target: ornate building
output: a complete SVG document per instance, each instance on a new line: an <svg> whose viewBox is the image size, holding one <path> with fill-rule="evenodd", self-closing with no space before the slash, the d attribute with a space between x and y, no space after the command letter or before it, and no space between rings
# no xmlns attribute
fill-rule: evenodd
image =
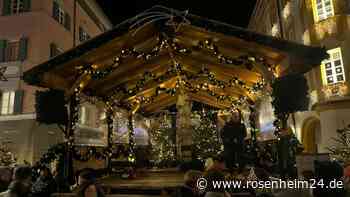
<svg viewBox="0 0 350 197"><path fill-rule="evenodd" d="M1 100L0 104L0 140L10 144L10 148L15 154L20 164L24 161L33 162L39 159L42 153L46 152L50 145L60 142L63 139L61 130L55 125L41 125L35 121L35 91L39 89L28 85L21 80L23 72L37 65L94 37L113 27L95 0L71 0L67 1L59 0L47 0L43 1L31 0L0 0L0 68L6 68L4 76L8 81L0 81ZM102 142L89 141L83 136L92 136L101 135L98 127L97 121L100 117L95 106L87 105L81 108L81 112L80 131L88 130L90 132L78 132L78 135L82 141L77 143L100 143Z"/></svg>
<svg viewBox="0 0 350 197"><path fill-rule="evenodd" d="M349 96L350 58L349 54L350 48L350 36L349 32L350 24L350 1L346 0L258 0L249 23L249 29L262 33L274 36L278 39L283 39L308 45L325 47L328 51L329 55L329 59L324 60L322 65L321 65L304 74L308 81L310 93L310 104L309 111L295 113L290 120L290 126L302 142L307 153L324 152L328 152L327 148L333 143L332 137L336 136L336 130L344 127L350 123L350 101ZM266 104L262 108L269 107L263 111L272 111L271 106Z"/></svg>

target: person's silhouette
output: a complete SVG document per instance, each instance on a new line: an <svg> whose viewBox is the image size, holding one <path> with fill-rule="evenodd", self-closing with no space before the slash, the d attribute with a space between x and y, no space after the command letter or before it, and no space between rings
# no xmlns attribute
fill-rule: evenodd
<svg viewBox="0 0 350 197"><path fill-rule="evenodd" d="M244 139L246 136L246 130L245 125L241 123L241 117L240 112L237 112L232 114L230 121L227 122L224 126L221 131L221 135L224 146L224 158L226 165L227 168L231 169L235 167L243 167L243 161L242 154L244 150Z"/></svg>

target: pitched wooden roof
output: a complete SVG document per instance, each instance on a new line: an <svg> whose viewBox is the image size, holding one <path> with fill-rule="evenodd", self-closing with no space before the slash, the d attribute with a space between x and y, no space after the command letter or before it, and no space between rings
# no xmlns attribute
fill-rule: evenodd
<svg viewBox="0 0 350 197"><path fill-rule="evenodd" d="M77 87L82 87L85 95L100 97L119 104L141 103L141 110L147 113L151 113L176 103L179 86L183 88L191 100L201 102L219 108L226 108L246 102L253 102L258 98L258 94L265 82L270 80L277 69L281 70L280 75L298 72L303 73L318 65L327 55L326 51L322 48L306 46L263 35L243 29L183 12L158 6L156 6L143 13L118 25L113 29L86 42L64 53L25 72L24 79L29 84L38 86L65 90L68 95ZM289 65L280 65L287 60Z"/></svg>

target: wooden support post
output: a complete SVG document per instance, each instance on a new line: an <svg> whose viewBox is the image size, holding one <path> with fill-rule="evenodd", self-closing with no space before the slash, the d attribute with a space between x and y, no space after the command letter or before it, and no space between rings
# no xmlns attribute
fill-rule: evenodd
<svg viewBox="0 0 350 197"><path fill-rule="evenodd" d="M135 148L134 133L133 117L133 113L130 113L128 119L129 136L129 154L128 158L129 162L134 163L136 158L135 159L135 155L134 148Z"/></svg>
<svg viewBox="0 0 350 197"><path fill-rule="evenodd" d="M65 160L65 165L64 174L68 179L70 184L74 184L75 180L74 179L73 158L74 142L74 132L76 128L76 125L79 119L78 109L79 105L79 90L76 90L72 96L70 97L69 104L69 113L68 124L66 128L67 129L66 134L66 152L67 154Z"/></svg>
<svg viewBox="0 0 350 197"><path fill-rule="evenodd" d="M107 129L107 136L108 140L107 145L109 152L112 152L113 140L113 124L114 120L113 111L111 109L107 109L106 111ZM110 173L112 169L111 162L111 157L109 154L107 157L107 161L108 165L107 168L109 173Z"/></svg>

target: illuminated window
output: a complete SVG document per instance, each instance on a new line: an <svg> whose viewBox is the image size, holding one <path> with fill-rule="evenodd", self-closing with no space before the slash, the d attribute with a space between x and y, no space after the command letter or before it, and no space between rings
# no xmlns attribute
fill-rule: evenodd
<svg viewBox="0 0 350 197"><path fill-rule="evenodd" d="M15 91L7 91L2 93L2 97L1 102L2 100L1 107L1 114L4 115L13 114L14 110L15 96Z"/></svg>
<svg viewBox="0 0 350 197"><path fill-rule="evenodd" d="M315 3L316 8L315 8L317 19L317 21L320 21L328 18L334 15L333 7L332 2L332 0L315 0L316 5Z"/></svg>
<svg viewBox="0 0 350 197"><path fill-rule="evenodd" d="M330 58L324 61L323 62L322 67L323 65L322 71L323 69L322 75L323 73L324 79L324 83L327 84L333 84L346 81L345 80L345 77L343 63L342 57L341 48L336 48L334 49L326 51L329 53L330 57Z"/></svg>

